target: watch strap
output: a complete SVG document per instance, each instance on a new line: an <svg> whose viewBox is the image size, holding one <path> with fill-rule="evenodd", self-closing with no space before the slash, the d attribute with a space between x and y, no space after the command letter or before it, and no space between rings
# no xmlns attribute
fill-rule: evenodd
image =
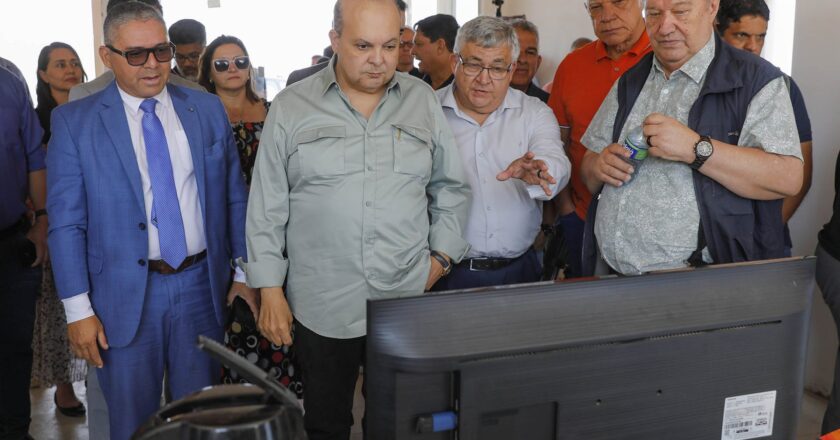
<svg viewBox="0 0 840 440"><path fill-rule="evenodd" d="M705 135L701 135L699 140L695 144L695 159L689 166L694 170L698 170L705 162L710 156L702 156L697 152L697 148L700 143L705 141L711 145L711 138Z"/></svg>
<svg viewBox="0 0 840 440"><path fill-rule="evenodd" d="M443 276L448 275L452 268L452 263L446 259L443 255L438 252L434 250L430 252L430 256L437 260L441 265L443 269Z"/></svg>

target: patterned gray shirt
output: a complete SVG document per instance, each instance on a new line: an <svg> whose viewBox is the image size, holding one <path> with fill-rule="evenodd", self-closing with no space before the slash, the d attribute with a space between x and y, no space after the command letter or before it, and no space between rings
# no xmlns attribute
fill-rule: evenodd
<svg viewBox="0 0 840 440"><path fill-rule="evenodd" d="M615 270L623 274L638 274L655 270L671 269L686 266L685 262L696 248L699 217L691 170L687 164L648 157L636 171L632 181L621 187L605 185L599 203L595 223L595 233L602 257ZM674 118L686 125L691 107L698 97L715 52L715 39L711 38L699 52L668 78L655 56L649 76L621 131L621 140L633 127L639 127L649 114L658 112ZM784 81L781 77L767 84L751 101L740 136L738 146L759 147L768 152L802 158L791 102ZM612 130L618 108L617 82L606 97L582 139L582 143L591 151L599 153L612 143ZM704 258L711 259L705 251Z"/></svg>

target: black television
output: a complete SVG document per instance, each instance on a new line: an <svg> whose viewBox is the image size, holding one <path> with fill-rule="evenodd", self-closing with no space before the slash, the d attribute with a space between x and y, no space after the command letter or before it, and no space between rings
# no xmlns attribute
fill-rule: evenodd
<svg viewBox="0 0 840 440"><path fill-rule="evenodd" d="M814 282L815 258L795 258L763 262L745 263L627 277L563 283L542 283L450 292L368 302L366 433L368 439L546 440L551 439L668 439L693 440L794 439L802 396L805 357Z"/></svg>

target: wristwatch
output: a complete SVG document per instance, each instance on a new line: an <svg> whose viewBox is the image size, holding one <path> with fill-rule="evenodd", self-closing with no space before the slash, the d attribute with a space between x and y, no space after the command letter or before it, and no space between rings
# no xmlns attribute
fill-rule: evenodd
<svg viewBox="0 0 840 440"><path fill-rule="evenodd" d="M432 250L429 254L440 263L443 269L443 273L442 276L445 276L449 274L452 268L452 265L450 261L446 259L443 255L436 251Z"/></svg>
<svg viewBox="0 0 840 440"><path fill-rule="evenodd" d="M698 170L713 153L714 152L714 148L709 136L701 135L699 140L695 144L694 148L695 156L695 160L690 165L691 169Z"/></svg>

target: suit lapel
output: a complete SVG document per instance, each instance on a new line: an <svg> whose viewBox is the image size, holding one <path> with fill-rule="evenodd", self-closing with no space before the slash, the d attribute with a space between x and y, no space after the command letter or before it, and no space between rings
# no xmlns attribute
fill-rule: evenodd
<svg viewBox="0 0 840 440"><path fill-rule="evenodd" d="M204 149L205 144L200 120L199 119L197 106L189 101L188 96L177 87L171 85L167 85L169 94L188 141L194 168L194 173L197 184L203 218L207 219L206 210L205 185L205 155Z"/></svg>
<svg viewBox="0 0 840 440"><path fill-rule="evenodd" d="M122 100L117 89L116 83L112 82L104 92L103 103L104 108L100 111L100 116L103 123L125 171L134 196L139 208L145 213L145 204L142 192L142 183L138 165Z"/></svg>

